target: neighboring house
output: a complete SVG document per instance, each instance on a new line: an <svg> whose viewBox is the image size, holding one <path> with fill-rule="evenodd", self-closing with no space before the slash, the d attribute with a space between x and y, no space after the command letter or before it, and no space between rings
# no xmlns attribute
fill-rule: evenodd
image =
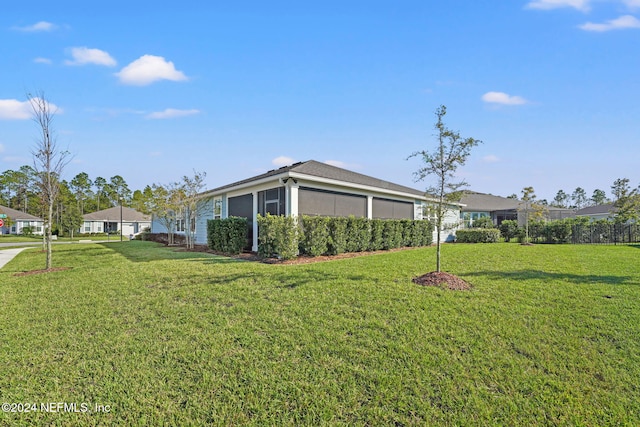
<svg viewBox="0 0 640 427"><path fill-rule="evenodd" d="M266 214L295 216L303 214L325 216L351 216L373 218L422 219L427 205L435 199L427 198L422 191L311 160L283 167L243 180L207 191L201 194L201 205L195 226L195 241L199 244L206 244L207 232L206 228L207 220L232 216L248 218L251 249L257 251L258 243L257 216ZM458 224L459 205L456 206L445 222ZM441 238L448 240L454 240L454 230L447 230ZM152 232L167 232L158 222L154 222Z"/></svg>
<svg viewBox="0 0 640 427"><path fill-rule="evenodd" d="M615 217L615 213L616 209L613 204L604 204L600 205L592 206L580 209L576 211L576 216L585 217L589 217L591 221L599 220L603 219L607 220L611 220Z"/></svg>
<svg viewBox="0 0 640 427"><path fill-rule="evenodd" d="M24 212L13 209L0 205L0 214L4 214L8 218L3 218L4 226L0 228L0 234L23 234L24 227L31 227L33 234L43 234L44 224L44 220Z"/></svg>
<svg viewBox="0 0 640 427"><path fill-rule="evenodd" d="M467 192L459 201L464 205L461 209L460 216L464 227L471 227L474 221L483 217L490 217L497 227L505 220L517 220L520 225L523 225L525 221L525 211L523 202L521 200L508 198L475 192ZM562 219L575 216L575 210L569 209L544 206L543 216L547 220L553 220Z"/></svg>
<svg viewBox="0 0 640 427"><path fill-rule="evenodd" d="M117 206L111 208L83 215L84 222L82 227L78 232L87 234L92 233L120 233L121 223L122 225L122 234L126 236L133 234L134 235L141 232L146 228L151 228L151 217L141 213L131 208Z"/></svg>

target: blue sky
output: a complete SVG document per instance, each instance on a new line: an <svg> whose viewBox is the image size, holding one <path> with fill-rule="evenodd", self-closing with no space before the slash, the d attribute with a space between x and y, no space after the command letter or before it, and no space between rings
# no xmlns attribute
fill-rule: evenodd
<svg viewBox="0 0 640 427"><path fill-rule="evenodd" d="M196 171L206 171L209 189L293 162L315 159L416 188L426 188L428 183L414 183L412 173L420 166L417 159L405 160L413 151L434 148L434 112L441 103L447 106L446 125L481 141L459 173L473 190L506 196L533 185L539 198L552 199L560 188L569 193L580 185L589 195L598 187L608 192L615 178L629 178L633 187L640 184L638 161L640 126L640 0L340 1L307 2L257 1L217 2L153 2L116 0L99 4L35 1L5 6L0 18L0 70L0 172L29 164L38 128L29 118L25 93L42 91L58 109L55 124L59 146L67 148L74 156L65 173L67 180L83 170L92 177L122 175L132 189L142 189L146 184L171 182Z"/></svg>

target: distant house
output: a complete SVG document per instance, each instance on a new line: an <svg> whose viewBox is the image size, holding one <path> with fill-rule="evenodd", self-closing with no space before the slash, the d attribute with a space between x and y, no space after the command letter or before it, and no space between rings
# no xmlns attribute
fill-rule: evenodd
<svg viewBox="0 0 640 427"><path fill-rule="evenodd" d="M30 227L33 234L43 234L44 224L44 220L33 215L20 211L3 206L0 205L0 214L7 215L7 218L3 218L4 226L0 228L0 234L24 234L24 227Z"/></svg>
<svg viewBox="0 0 640 427"><path fill-rule="evenodd" d="M592 206L580 209L576 211L576 216L583 217L589 217L592 221L604 219L607 220L611 220L615 217L615 213L616 209L612 203Z"/></svg>
<svg viewBox="0 0 640 427"><path fill-rule="evenodd" d="M136 234L151 226L151 217L141 213L131 208L117 206L111 208L83 215L84 222L82 228L78 231L81 233L120 233L121 223L122 225L122 234L126 236L132 234Z"/></svg>
<svg viewBox="0 0 640 427"><path fill-rule="evenodd" d="M525 224L525 215L523 201L516 199L508 198L475 192L468 192L462 197L460 201L463 205L460 212L464 227L471 227L474 221L480 218L487 217L491 218L494 224L498 226L505 220L517 220L520 225ZM543 215L546 220L553 220L574 217L576 214L575 210L569 209L544 206L544 210Z"/></svg>
<svg viewBox="0 0 640 427"><path fill-rule="evenodd" d="M258 244L257 216L266 214L294 216L304 215L332 216L336 217L349 216L372 218L423 219L426 206L436 200L426 197L422 191L312 160L297 163L207 191L201 194L201 205L195 226L195 241L199 244L206 244L207 233L206 228L207 220L232 216L248 218L251 249L257 252ZM459 205L455 204L453 211L445 222L458 224ZM151 232L166 232L159 222L154 221ZM442 235L442 239L453 240L455 230L449 230Z"/></svg>

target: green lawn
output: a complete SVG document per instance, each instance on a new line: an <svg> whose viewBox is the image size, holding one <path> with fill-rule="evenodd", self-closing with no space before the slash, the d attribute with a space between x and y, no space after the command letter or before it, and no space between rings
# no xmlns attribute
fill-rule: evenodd
<svg viewBox="0 0 640 427"><path fill-rule="evenodd" d="M63 402L89 405L88 413L0 413L0 425L342 425L586 425L640 425L640 246L500 245L444 245L442 267L474 284L473 291L459 292L416 286L410 279L434 269L434 247L306 265L269 265L236 261L205 254L175 252L146 241L122 243L55 246L54 265L73 269L49 274L15 277L16 272L44 267L44 255L37 249L27 249L0 271L0 401L17 403ZM95 405L109 405L109 412L94 413Z"/></svg>
<svg viewBox="0 0 640 427"><path fill-rule="evenodd" d="M107 236L105 233L105 235L75 236L72 238L68 236L56 237L58 238L52 242L64 242L84 240L103 241L105 240L120 241L120 234ZM20 243L27 242L40 243L44 240L42 236L34 236L12 235L4 234L6 235L0 235L0 243ZM124 235L123 240L128 241L129 237Z"/></svg>

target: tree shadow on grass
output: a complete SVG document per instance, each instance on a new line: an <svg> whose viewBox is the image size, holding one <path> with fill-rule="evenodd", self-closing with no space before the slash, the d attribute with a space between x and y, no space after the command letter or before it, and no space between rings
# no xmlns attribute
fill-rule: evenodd
<svg viewBox="0 0 640 427"><path fill-rule="evenodd" d="M461 277L485 277L494 280L508 280L525 281L532 280L552 282L568 282L578 284L585 284L640 285L640 281L637 277L629 276L599 275L565 273L553 272L547 272L536 270L521 270L517 271L488 271L460 274Z"/></svg>
<svg viewBox="0 0 640 427"><path fill-rule="evenodd" d="M162 260L184 260L209 264L219 264L240 262L239 260L201 252L194 252L182 251L168 247L146 247L131 245L127 242L123 243L100 243L99 245L123 256L128 260L132 262L148 262Z"/></svg>

